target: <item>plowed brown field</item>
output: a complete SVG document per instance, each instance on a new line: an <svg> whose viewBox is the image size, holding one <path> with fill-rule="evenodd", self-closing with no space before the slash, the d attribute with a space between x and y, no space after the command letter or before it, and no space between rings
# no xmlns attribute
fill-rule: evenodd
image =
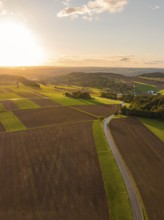
<svg viewBox="0 0 164 220"><path fill-rule="evenodd" d="M20 93L15 93L17 94L21 97L26 98L30 98L28 99L33 98L40 98L40 95L34 94L36 93L28 92L20 92L22 93L18 92Z"/></svg>
<svg viewBox="0 0 164 220"><path fill-rule="evenodd" d="M67 123L81 121L94 120L95 118L91 116L69 108L67 107L60 106L58 107L57 107L34 109L20 110L14 111L14 113L23 123L27 128L37 127L47 125L51 125L63 123Z"/></svg>
<svg viewBox="0 0 164 220"><path fill-rule="evenodd" d="M5 220L93 220L109 220L108 208L104 186L92 134L92 130L91 123L85 123L77 124L66 126L52 127L18 132L4 133L0 133L0 219Z"/></svg>
<svg viewBox="0 0 164 220"><path fill-rule="evenodd" d="M32 101L39 105L43 107L54 106L59 106L59 104L47 98L34 98L36 99L31 99L31 101Z"/></svg>
<svg viewBox="0 0 164 220"><path fill-rule="evenodd" d="M17 105L13 102L10 100L3 100L5 101L0 101L0 104L1 102L4 106L6 110L10 111L18 109Z"/></svg>
<svg viewBox="0 0 164 220"><path fill-rule="evenodd" d="M114 113L115 113L120 110L121 106L122 105L84 105L82 106L72 106L75 108L79 109L83 111L85 111L89 113L93 114L97 116L102 116L106 117L112 115Z"/></svg>
<svg viewBox="0 0 164 220"><path fill-rule="evenodd" d="M149 220L160 220L164 219L164 143L162 142L153 134L137 120L132 118L125 119L120 119L112 120L110 124L110 129L118 148L126 163L133 176L139 190L148 214Z"/></svg>

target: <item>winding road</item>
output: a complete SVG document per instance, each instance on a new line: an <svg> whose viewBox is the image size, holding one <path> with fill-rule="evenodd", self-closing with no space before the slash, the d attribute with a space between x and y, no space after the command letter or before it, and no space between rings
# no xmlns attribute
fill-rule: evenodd
<svg viewBox="0 0 164 220"><path fill-rule="evenodd" d="M133 218L135 220L144 220L144 218L141 206L140 207L140 202L137 194L136 189L133 183L126 167L118 151L115 143L112 136L110 131L108 127L109 121L115 116L113 115L104 120L104 124L103 124L105 136L106 136L109 146L114 156L121 173L125 184L128 192L132 208Z"/></svg>

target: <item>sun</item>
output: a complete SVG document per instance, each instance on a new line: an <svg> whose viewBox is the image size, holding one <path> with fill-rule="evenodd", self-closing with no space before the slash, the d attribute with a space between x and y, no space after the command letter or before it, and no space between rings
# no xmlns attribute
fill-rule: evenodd
<svg viewBox="0 0 164 220"><path fill-rule="evenodd" d="M0 66L26 66L39 65L43 64L45 56L45 55L40 46L38 42L32 33L25 25L26 24L20 23L7 22L5 23L0 23Z"/></svg>

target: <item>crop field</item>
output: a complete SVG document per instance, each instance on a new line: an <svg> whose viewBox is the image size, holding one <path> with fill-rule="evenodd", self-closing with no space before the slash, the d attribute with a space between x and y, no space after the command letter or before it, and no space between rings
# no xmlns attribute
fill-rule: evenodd
<svg viewBox="0 0 164 220"><path fill-rule="evenodd" d="M2 103L5 109L9 111L15 110L19 108L17 106L13 101L9 100L3 100L5 101L0 101L0 103Z"/></svg>
<svg viewBox="0 0 164 220"><path fill-rule="evenodd" d="M17 106L19 109L28 109L39 108L41 107L37 104L32 100L32 101L26 98L22 98L18 99L12 100Z"/></svg>
<svg viewBox="0 0 164 220"><path fill-rule="evenodd" d="M35 98L40 98L40 95L37 94L32 92L17 92L18 95L24 98L30 98L28 99Z"/></svg>
<svg viewBox="0 0 164 220"><path fill-rule="evenodd" d="M21 97L19 95L14 93L15 92L9 92L1 93L0 91L0 100L14 99L18 99Z"/></svg>
<svg viewBox="0 0 164 220"><path fill-rule="evenodd" d="M164 219L164 192L163 188L164 184L164 143L159 139L150 131L137 120L132 118L122 118L120 119L115 119L111 121L110 126L111 131L119 150L129 169L130 170L138 188L145 206L149 219L150 220Z"/></svg>
<svg viewBox="0 0 164 220"><path fill-rule="evenodd" d="M36 98L31 100L40 106L44 107L49 106L58 106L59 104L54 101L51 100L47 98Z"/></svg>
<svg viewBox="0 0 164 220"><path fill-rule="evenodd" d="M5 112L0 112L0 123L2 124L6 131L10 131L23 130L25 129L25 127L21 121L12 113L14 112L8 111L3 111Z"/></svg>
<svg viewBox="0 0 164 220"><path fill-rule="evenodd" d="M120 110L121 105L85 105L81 106L74 106L74 108L84 111L85 111L92 114L97 116L101 116L106 117L112 115L114 113L115 113Z"/></svg>
<svg viewBox="0 0 164 220"><path fill-rule="evenodd" d="M14 113L22 122L27 128L31 128L36 127L48 125L61 124L61 123L65 124L74 122L83 121L93 120L95 119L94 117L78 111L71 109L67 107L60 106L58 107L53 107L36 109L20 110L14 111Z"/></svg>
<svg viewBox="0 0 164 220"><path fill-rule="evenodd" d="M104 186L97 155L92 133L92 127L90 122L64 126L35 129L27 131L0 133L0 194L0 219L7 220L57 220L109 220L108 206Z"/></svg>
<svg viewBox="0 0 164 220"><path fill-rule="evenodd" d="M164 122L162 121L161 121L154 119L143 118L139 118L140 121L150 130L160 139L164 142Z"/></svg>

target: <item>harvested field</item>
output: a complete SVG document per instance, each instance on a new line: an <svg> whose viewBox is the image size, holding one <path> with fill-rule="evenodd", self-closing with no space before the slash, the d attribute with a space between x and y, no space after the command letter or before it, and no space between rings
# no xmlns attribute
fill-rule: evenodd
<svg viewBox="0 0 164 220"><path fill-rule="evenodd" d="M114 113L115 113L120 110L121 106L122 105L85 105L81 106L72 106L75 108L79 109L83 111L85 111L94 115L98 116L102 116L106 117L112 115Z"/></svg>
<svg viewBox="0 0 164 220"><path fill-rule="evenodd" d="M95 118L84 113L71 109L67 107L60 106L58 107L44 108L36 109L32 109L20 110L14 111L14 113L23 123L27 128L37 127L47 125L51 125L63 123L68 123L80 121L94 120Z"/></svg>
<svg viewBox="0 0 164 220"><path fill-rule="evenodd" d="M116 119L111 121L110 126L111 131L120 152L133 176L142 198L149 218L149 220L160 220L164 219L164 189L163 191L164 183L164 143L161 141L152 133L137 120L132 118L124 118L120 119Z"/></svg>
<svg viewBox="0 0 164 220"><path fill-rule="evenodd" d="M31 101L32 101L39 105L43 107L54 106L59 106L59 104L47 98L34 98L36 99L31 99Z"/></svg>
<svg viewBox="0 0 164 220"><path fill-rule="evenodd" d="M52 127L18 132L4 133L0 133L0 186L0 219L7 220L11 219L14 220L84 220L109 220L108 208L104 186L92 133L91 122L77 124L66 126Z"/></svg>
<svg viewBox="0 0 164 220"><path fill-rule="evenodd" d="M6 110L10 111L18 109L17 105L12 101L10 100L3 100L5 101L0 101L0 103L2 103Z"/></svg>
<svg viewBox="0 0 164 220"><path fill-rule="evenodd" d="M5 130L5 129L3 125L2 125L0 121L0 132L6 131Z"/></svg>
<svg viewBox="0 0 164 220"><path fill-rule="evenodd" d="M21 92L17 93L19 92L15 93L18 94L20 97L32 99L35 98L40 98L41 96L31 92L23 92L19 93Z"/></svg>

